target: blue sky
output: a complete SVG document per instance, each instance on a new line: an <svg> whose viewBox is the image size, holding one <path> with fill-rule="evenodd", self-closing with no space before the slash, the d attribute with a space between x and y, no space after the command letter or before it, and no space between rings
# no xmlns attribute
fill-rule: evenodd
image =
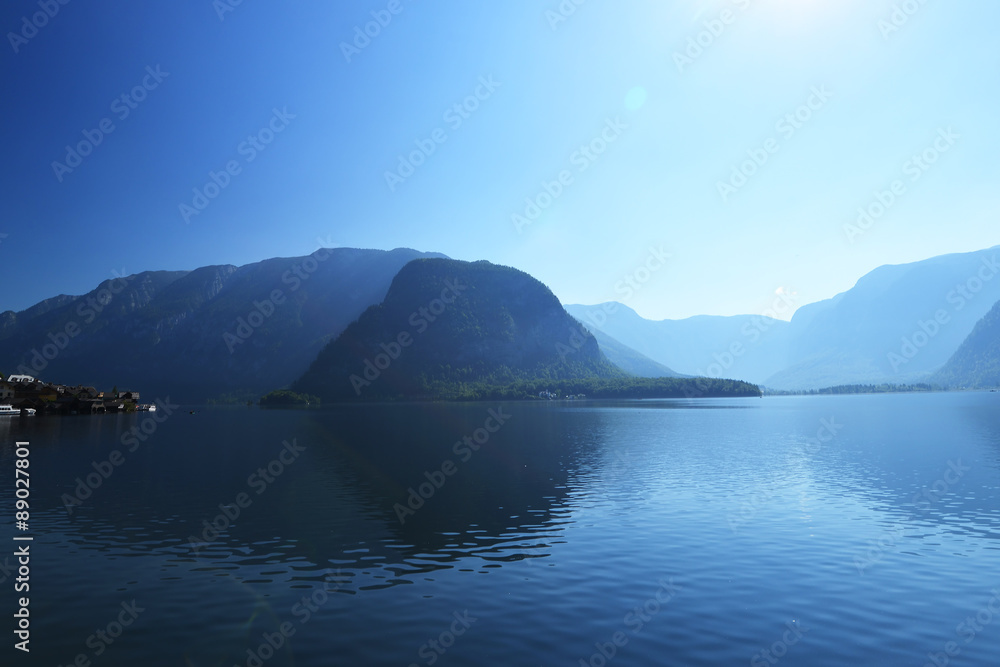
<svg viewBox="0 0 1000 667"><path fill-rule="evenodd" d="M764 312L780 287L803 305L843 291L875 266L1000 245L997 221L1000 173L998 3L877 0L712 0L561 3L520 3L384 1L346 3L183 0L143 3L42 0L53 15L26 29L40 3L10 0L0 8L4 158L0 183L0 310L19 310L51 295L83 293L122 270L179 269L305 254L323 244L372 248L408 247L517 266L545 282L566 304L622 300L649 319ZM865 209L887 201L896 181L894 199L866 229L844 230ZM65 148L101 138L70 172ZM377 35L346 50L366 24L380 18ZM671 255L661 268L645 273L652 251ZM226 184L202 202L194 193L213 181ZM526 199L546 205L528 225L511 216L534 214ZM420 146L412 173L398 164ZM632 275L635 289L622 289L623 277ZM182 207L208 203L194 215Z"/></svg>

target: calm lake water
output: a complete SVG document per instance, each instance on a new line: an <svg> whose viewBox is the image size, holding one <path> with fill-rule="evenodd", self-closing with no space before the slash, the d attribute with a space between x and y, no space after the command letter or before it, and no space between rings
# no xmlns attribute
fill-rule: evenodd
<svg viewBox="0 0 1000 667"><path fill-rule="evenodd" d="M197 408L136 415L2 420L2 525L12 534L14 439L31 442L31 658L5 664L69 665L81 655L93 665L463 665L927 665L997 665L1000 658L1000 393L765 398L761 399L365 406L306 412ZM11 656L12 603L6 603L3 656ZM116 449L119 465L103 464Z"/></svg>

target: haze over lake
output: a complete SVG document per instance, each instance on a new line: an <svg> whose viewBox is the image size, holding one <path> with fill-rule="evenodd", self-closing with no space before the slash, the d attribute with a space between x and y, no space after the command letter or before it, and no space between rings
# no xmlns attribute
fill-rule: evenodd
<svg viewBox="0 0 1000 667"><path fill-rule="evenodd" d="M231 408L160 411L156 430L130 452L120 438L152 414L6 420L2 463L11 463L14 440L31 441L34 575L32 664L70 664L82 653L95 665L253 665L256 653L268 665L601 665L610 653L613 665L834 664L922 665L956 648L955 664L990 664L1000 652L999 581L994 575L1000 546L1000 396L992 392L738 399L367 405L307 411ZM117 449L122 461L78 504L73 491ZM110 646L94 635L123 616L129 623ZM0 503L13 504L13 489L3 485Z"/></svg>

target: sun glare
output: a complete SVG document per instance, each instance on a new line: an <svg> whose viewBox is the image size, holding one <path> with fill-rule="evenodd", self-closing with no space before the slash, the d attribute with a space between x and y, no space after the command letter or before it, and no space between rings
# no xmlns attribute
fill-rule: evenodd
<svg viewBox="0 0 1000 667"><path fill-rule="evenodd" d="M732 22L738 21L743 15L756 15L769 21L778 28L804 29L817 27L849 16L862 0L692 0L691 5L691 22L697 24L722 18L725 11Z"/></svg>

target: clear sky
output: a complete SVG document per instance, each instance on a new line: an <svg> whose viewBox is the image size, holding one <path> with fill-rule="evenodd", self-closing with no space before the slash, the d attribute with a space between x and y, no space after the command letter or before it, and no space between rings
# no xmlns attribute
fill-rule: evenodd
<svg viewBox="0 0 1000 667"><path fill-rule="evenodd" d="M84 293L119 270L180 269L306 254L320 245L437 251L462 260L484 259L521 268L548 284L565 304L622 300L647 318L763 312L781 287L801 305L843 292L874 267L998 245L1000 44L1000 3L897 0L641 0L566 2L519 2L380 0L359 2L191 0L106 3L8 0L0 7L3 159L0 180L0 310L19 310L51 295ZM891 205L860 234L845 232L861 208L878 204L877 191ZM644 273L651 249L671 255L660 269ZM526 197L545 207L529 224L516 225L511 215L535 216ZM637 290L618 283L627 275L635 277Z"/></svg>

